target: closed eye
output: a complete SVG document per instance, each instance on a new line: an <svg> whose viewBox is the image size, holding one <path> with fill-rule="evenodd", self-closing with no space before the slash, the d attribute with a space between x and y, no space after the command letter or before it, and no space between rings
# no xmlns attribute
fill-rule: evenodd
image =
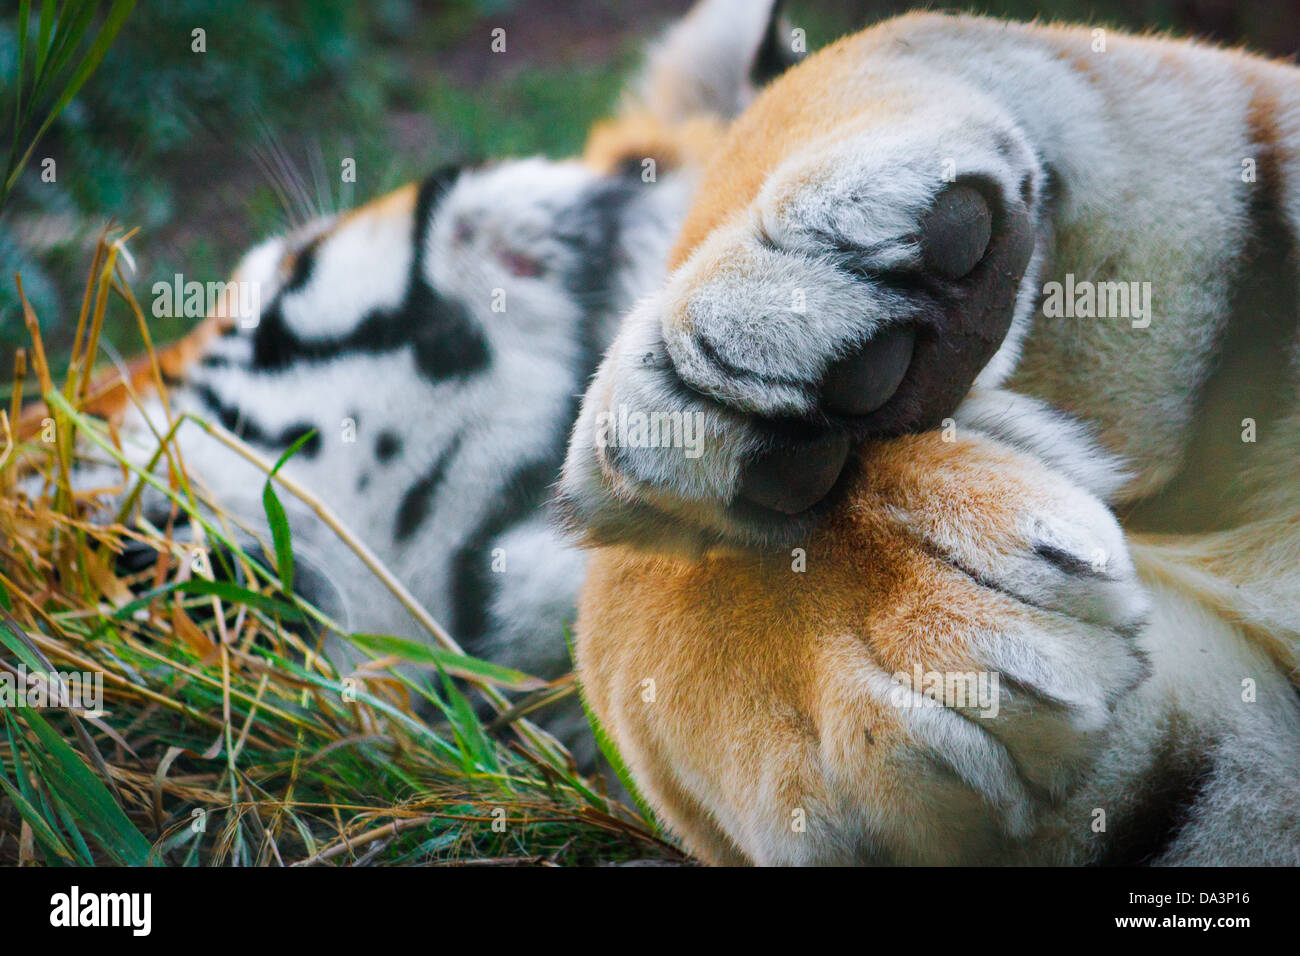
<svg viewBox="0 0 1300 956"><path fill-rule="evenodd" d="M541 260L499 247L495 251L497 258L510 274L517 277L530 278L537 278L544 274L546 270L545 264Z"/></svg>

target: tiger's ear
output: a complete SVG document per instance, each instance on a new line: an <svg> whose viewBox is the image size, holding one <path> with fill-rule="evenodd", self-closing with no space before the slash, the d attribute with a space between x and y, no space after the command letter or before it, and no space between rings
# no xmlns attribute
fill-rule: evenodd
<svg viewBox="0 0 1300 956"><path fill-rule="evenodd" d="M803 43L794 43L794 32L781 14L782 0L700 0L685 17L670 27L659 41L650 47L642 75L631 93L636 104L668 125L706 117L728 121L745 109L759 88L803 58Z"/></svg>
<svg viewBox="0 0 1300 956"><path fill-rule="evenodd" d="M584 149L584 161L601 172L646 176L648 167L661 173L684 168L702 168L720 142L730 120L741 112L762 86L803 57L803 43L794 43L795 33L780 14L782 0L701 0L649 48L644 68L627 93L616 115L593 126Z"/></svg>

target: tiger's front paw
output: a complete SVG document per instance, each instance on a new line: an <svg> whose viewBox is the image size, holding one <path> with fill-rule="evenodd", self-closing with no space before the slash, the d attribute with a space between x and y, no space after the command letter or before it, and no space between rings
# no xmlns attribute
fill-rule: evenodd
<svg viewBox="0 0 1300 956"><path fill-rule="evenodd" d="M671 278L666 289L631 313L586 396L562 480L561 499L571 520L600 542L707 545L718 540L768 543L800 537L834 502L860 440L934 428L954 412L985 370L995 379L1007 373L1009 359L996 357L1015 325L1032 312L1035 247L1037 175L1026 150L1013 142L972 165L973 172L951 182L900 164L899 153L883 145L868 158L830 155L774 173L751 206L709 234Z"/></svg>

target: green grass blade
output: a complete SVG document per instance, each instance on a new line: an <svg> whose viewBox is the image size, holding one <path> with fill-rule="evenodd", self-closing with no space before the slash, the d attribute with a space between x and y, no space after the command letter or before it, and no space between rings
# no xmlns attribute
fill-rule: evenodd
<svg viewBox="0 0 1300 956"><path fill-rule="evenodd" d="M55 0L42 0L41 11L38 32L38 39L35 53L34 78L38 80L42 75L47 57L50 50L50 36L55 20ZM26 23L26 18L22 16L22 21ZM25 7L28 0L24 0Z"/></svg>
<svg viewBox="0 0 1300 956"><path fill-rule="evenodd" d="M35 838L50 855L74 863L76 858L32 804L5 780L0 779L0 786L23 818L31 828Z"/></svg>
<svg viewBox="0 0 1300 956"><path fill-rule="evenodd" d="M576 657L571 636L566 627L565 634L566 642L569 647L570 657L575 663L575 681L582 707L601 753L614 771L618 779L631 797L644 820L649 824L657 835L662 835L661 827L654 813L637 787L631 774L616 745L603 726L592 708L576 670Z"/></svg>
<svg viewBox="0 0 1300 956"><path fill-rule="evenodd" d="M45 94L52 80L63 72L90 26L95 12L95 0L70 0L64 4L48 46L42 70L35 78L32 101L34 103Z"/></svg>
<svg viewBox="0 0 1300 956"><path fill-rule="evenodd" d="M467 759L465 765L466 772L471 774L477 769L485 769L495 772L500 769L493 747L467 698L456 687L446 671L439 668L443 691L448 706L444 710Z"/></svg>
<svg viewBox="0 0 1300 956"><path fill-rule="evenodd" d="M452 676L482 680L504 689L522 691L536 690L547 686L548 682L523 672L466 655L458 654L408 639L389 635L355 633L348 636L348 640L356 646L379 654L396 656L408 662L441 668Z"/></svg>
<svg viewBox="0 0 1300 956"><path fill-rule="evenodd" d="M295 570L291 535L286 512L269 479L264 486L262 496L263 507L271 530L276 558L276 567L282 588L286 594L292 594Z"/></svg>
<svg viewBox="0 0 1300 956"><path fill-rule="evenodd" d="M50 798L54 809L63 825L64 830L74 845L72 849L77 854L76 865L85 866L94 866L93 854L75 823L72 813L64 801L51 794Z"/></svg>
<svg viewBox="0 0 1300 956"><path fill-rule="evenodd" d="M24 713L23 720L40 742L40 747L29 752L39 771L41 777L55 794L65 801L79 819L85 824L96 841L120 864L140 866L150 863L151 844L128 818L105 785L91 770L85 761L38 712L30 710Z"/></svg>
<svg viewBox="0 0 1300 956"><path fill-rule="evenodd" d="M263 489L262 502L270 525L277 562L277 571L286 594L293 594L294 564L291 535L287 515L273 487L273 479L280 469L300 448L317 435L316 429L312 429L294 442L281 456L269 473Z"/></svg>
<svg viewBox="0 0 1300 956"><path fill-rule="evenodd" d="M113 615L112 620L128 620L138 611L144 609L155 599L176 592L200 596L213 596L234 604L241 604L268 614L295 621L304 620L303 615L297 608L276 598L227 582L193 578L186 581L174 582L146 592L136 599L117 609Z"/></svg>
<svg viewBox="0 0 1300 956"><path fill-rule="evenodd" d="M13 81L15 94L15 104L13 120L12 139L6 170L6 180L16 161L19 141L25 118L22 109L23 76L25 68L28 29L30 18L30 0L20 0L19 14L16 24L18 48L16 70Z"/></svg>
<svg viewBox="0 0 1300 956"><path fill-rule="evenodd" d="M0 643L16 655L29 671L42 674L46 668L27 644L22 633L18 630L19 626L6 612L0 618Z"/></svg>
<svg viewBox="0 0 1300 956"><path fill-rule="evenodd" d="M134 6L135 0L114 0L104 23L89 50L34 136L26 150L16 164L12 164L5 182L0 188L0 206L29 160L36 146L52 124L98 66ZM45 79L57 72L58 63L50 63L50 68L42 79L42 87L34 92L30 102L35 102L42 92ZM62 51L51 56L62 56Z"/></svg>

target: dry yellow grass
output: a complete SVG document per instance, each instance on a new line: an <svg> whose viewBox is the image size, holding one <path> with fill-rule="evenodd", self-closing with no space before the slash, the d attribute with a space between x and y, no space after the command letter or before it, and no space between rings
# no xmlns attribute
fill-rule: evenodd
<svg viewBox="0 0 1300 956"><path fill-rule="evenodd" d="M643 815L609 798L600 779L584 777L561 746L524 715L575 691L571 678L550 683L464 656L455 642L328 508L218 426L190 416L170 417L147 469L128 462L111 423L90 415L105 386L94 370L106 310L125 307L136 319L154 388L167 395L156 348L121 267L129 234L110 229L99 240L85 290L65 381L53 382L37 317L23 299L31 346L16 356L12 401L0 413L0 667L12 685L33 690L51 672L84 674L103 682L100 708L0 706L0 864L129 863L280 865L415 863L592 863L650 856L679 857ZM429 633L418 637L354 636L373 660L353 673L341 674L320 653L323 637L339 625L287 589L288 527L273 514L283 493L300 496L372 568L377 586L394 590ZM189 475L173 437L183 428L204 428L268 472L266 500L279 568L264 566L235 544L232 521ZM112 488L82 489L69 480L84 456L114 466L120 479ZM136 512L146 483L171 498L173 520L156 528ZM145 569L123 575L117 557L132 543L157 556ZM176 539L172 527L184 513L200 545ZM480 694L499 716L484 722L468 698ZM409 678L412 663L428 679Z"/></svg>

